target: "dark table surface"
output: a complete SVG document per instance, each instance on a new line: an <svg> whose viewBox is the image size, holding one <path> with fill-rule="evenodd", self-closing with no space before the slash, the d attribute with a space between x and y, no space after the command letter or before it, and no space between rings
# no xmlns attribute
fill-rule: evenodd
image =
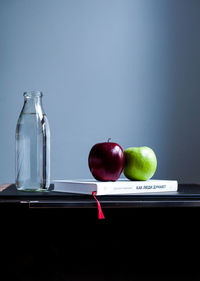
<svg viewBox="0 0 200 281"><path fill-rule="evenodd" d="M98 196L98 198L101 203L103 207L112 208L127 208L150 207L200 207L200 184L179 184L177 192L160 192L144 194L130 195L114 195ZM53 185L51 185L49 191L39 192L27 192L17 191L15 184L10 184L0 192L0 204L25 204L32 208L92 208L96 207L96 203L93 197L89 195L81 195L68 193L54 192L53 189Z"/></svg>
<svg viewBox="0 0 200 281"><path fill-rule="evenodd" d="M11 184L7 186L0 186L1 233L0 237L1 245L1 272L5 271L6 276L13 275L9 280L36 281L64 281L68 280L77 281L119 281L126 280L130 281L181 280L200 281L200 274L198 254L200 250L200 233L199 226L200 208L200 184L179 184L178 191L171 193L159 193L130 195L98 196L106 219L102 220L97 220L96 200L91 196L53 192L53 184L48 192L25 192L17 191L15 185Z"/></svg>

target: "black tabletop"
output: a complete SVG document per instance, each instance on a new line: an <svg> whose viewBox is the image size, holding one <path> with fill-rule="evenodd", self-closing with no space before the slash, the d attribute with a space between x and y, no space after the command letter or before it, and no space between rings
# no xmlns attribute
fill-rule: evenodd
<svg viewBox="0 0 200 281"><path fill-rule="evenodd" d="M98 196L98 198L101 203L103 207L114 208L126 208L149 207L200 207L200 184L179 184L177 192L156 192L147 194L143 193L135 195L114 195ZM87 208L96 207L96 202L92 196L88 195L82 195L69 193L53 192L53 185L51 185L49 191L39 192L27 192L17 191L15 184L11 184L6 186L0 193L0 204L27 204L31 208Z"/></svg>

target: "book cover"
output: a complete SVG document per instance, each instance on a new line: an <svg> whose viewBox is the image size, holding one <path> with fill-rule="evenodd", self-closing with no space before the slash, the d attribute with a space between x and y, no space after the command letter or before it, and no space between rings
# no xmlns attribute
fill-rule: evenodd
<svg viewBox="0 0 200 281"><path fill-rule="evenodd" d="M142 181L118 180L114 182L104 182L92 180L54 180L54 191L59 192L75 193L82 194L91 194L95 191L95 195L112 195L135 194L147 193L158 192L172 192L178 190L178 182L175 180L157 180L149 179L151 180Z"/></svg>

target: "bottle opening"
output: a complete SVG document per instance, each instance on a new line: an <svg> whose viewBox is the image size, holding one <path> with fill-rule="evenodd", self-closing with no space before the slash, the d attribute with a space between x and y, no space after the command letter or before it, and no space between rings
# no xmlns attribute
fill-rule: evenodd
<svg viewBox="0 0 200 281"><path fill-rule="evenodd" d="M42 97L43 95L44 94L40 91L27 91L29 92L24 92L23 96L24 94L24 97L29 98Z"/></svg>

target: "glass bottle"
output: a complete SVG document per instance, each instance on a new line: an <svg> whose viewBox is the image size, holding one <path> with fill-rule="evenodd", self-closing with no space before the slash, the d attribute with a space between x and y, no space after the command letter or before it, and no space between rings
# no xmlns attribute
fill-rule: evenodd
<svg viewBox="0 0 200 281"><path fill-rule="evenodd" d="M17 123L16 130L16 186L18 190L31 191L43 191L48 189L50 185L50 132L48 120L44 112L42 104L42 98L43 94L39 91L33 91L29 92L24 92L24 104Z"/></svg>

